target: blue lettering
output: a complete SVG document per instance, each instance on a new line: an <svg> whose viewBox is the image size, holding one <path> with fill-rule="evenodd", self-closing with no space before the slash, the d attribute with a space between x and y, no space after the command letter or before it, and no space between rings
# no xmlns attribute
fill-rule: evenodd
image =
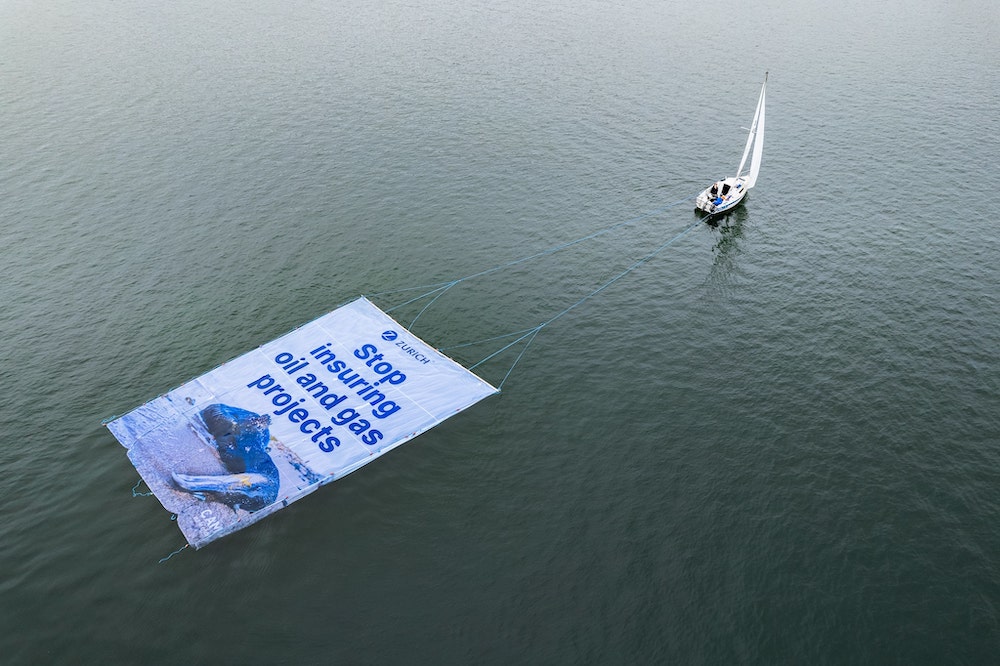
<svg viewBox="0 0 1000 666"><path fill-rule="evenodd" d="M359 359L363 360L368 358L374 354L378 351L376 345L369 344L365 344L359 349L354 351L354 355Z"/></svg>

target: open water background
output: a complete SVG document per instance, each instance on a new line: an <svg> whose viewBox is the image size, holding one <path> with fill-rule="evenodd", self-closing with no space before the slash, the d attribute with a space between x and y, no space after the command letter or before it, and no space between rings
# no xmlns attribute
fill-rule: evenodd
<svg viewBox="0 0 1000 666"><path fill-rule="evenodd" d="M1 0L0 21L0 661L7 663L997 663L1000 643L1000 246L994 200L1000 169L1000 7L991 0L810 3L769 0L737 6L738 21L696 2L410 0L311 2ZM542 332L497 396L250 529L157 565L184 540L154 498L132 499L135 471L102 422L353 298L467 275L642 215L693 194L736 166L765 69L770 71L764 167L752 197L722 227L698 226L669 249ZM579 246L455 288L418 320L413 332L443 347L536 325L562 310L696 221L687 202ZM496 384L514 359L508 356L480 369ZM468 366L492 349L460 349L453 354ZM385 308L405 300L398 295L373 298Z"/></svg>

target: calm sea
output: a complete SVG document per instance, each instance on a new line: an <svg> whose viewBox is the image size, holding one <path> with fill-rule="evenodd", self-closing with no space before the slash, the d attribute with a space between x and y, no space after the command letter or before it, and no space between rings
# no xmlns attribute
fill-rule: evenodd
<svg viewBox="0 0 1000 666"><path fill-rule="evenodd" d="M996 663L1000 646L1000 234L992 201L1000 170L1000 14L995 0L771 1L724 7L692 2L412 0L305 2L3 0L0 7L0 659L6 663L510 664ZM413 332L442 348L535 326L591 292L697 221L690 203L662 210L735 170L765 71L769 71L767 135L760 181L745 205L718 227L701 224L669 248L542 331L495 396L345 479L240 533L157 564L185 542L168 515L152 497L132 498L137 473L102 422L356 297L458 278L633 220L591 241L454 288L418 319ZM491 383L501 381L515 358L508 354L477 369ZM452 355L469 366L496 349L459 347ZM385 309L406 300L396 293L372 298ZM395 313L405 322L419 313L420 303Z"/></svg>

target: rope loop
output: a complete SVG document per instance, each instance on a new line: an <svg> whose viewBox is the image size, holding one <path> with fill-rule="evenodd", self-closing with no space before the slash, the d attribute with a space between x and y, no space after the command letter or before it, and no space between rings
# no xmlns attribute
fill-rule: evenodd
<svg viewBox="0 0 1000 666"><path fill-rule="evenodd" d="M188 548L189 544L185 544L185 545L166 556L162 558L157 563L162 564L172 558L173 556L178 554L187 548Z"/></svg>
<svg viewBox="0 0 1000 666"><path fill-rule="evenodd" d="M153 496L153 491L147 492L137 492L138 487L143 483L143 479L142 478L133 486L132 491L132 497L149 496Z"/></svg>

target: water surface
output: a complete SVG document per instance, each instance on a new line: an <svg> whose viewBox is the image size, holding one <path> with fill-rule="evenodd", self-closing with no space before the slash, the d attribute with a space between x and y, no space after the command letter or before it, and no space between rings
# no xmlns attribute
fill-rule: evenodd
<svg viewBox="0 0 1000 666"><path fill-rule="evenodd" d="M105 661L469 663L991 663L1000 647L1000 494L999 235L983 194L995 189L1000 141L997 9L987 1L800 5L783 0L766 1L731 25L696 3L510 2L259 3L12 1L0 6L0 346L6 402L0 413L0 651L10 663ZM770 71L764 167L752 197L721 226L699 225L676 244L542 331L504 385L504 391L362 470L247 530L158 565L183 539L154 498L131 498L137 474L101 422L353 298L465 276L629 220L635 221L588 243L458 286L420 317L413 332L442 348L533 326L562 311L696 221L691 204L665 209L735 168L764 72ZM514 361L509 355L478 368L498 383ZM468 366L493 350L475 346L451 352ZM417 304L395 312L404 323L420 312ZM375 302L393 308L406 296L384 295Z"/></svg>

